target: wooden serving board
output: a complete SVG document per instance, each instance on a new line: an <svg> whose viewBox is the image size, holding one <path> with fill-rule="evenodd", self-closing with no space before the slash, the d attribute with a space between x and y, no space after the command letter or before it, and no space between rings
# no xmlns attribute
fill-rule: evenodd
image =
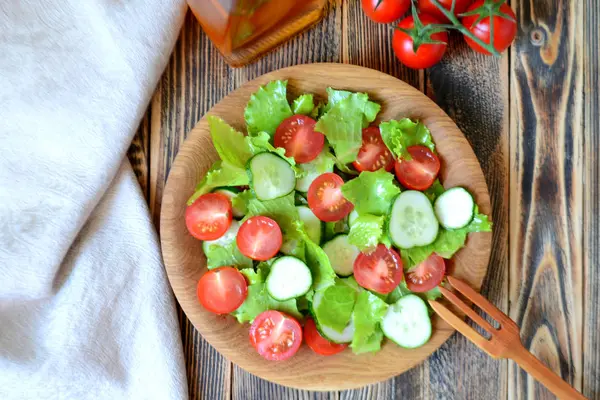
<svg viewBox="0 0 600 400"><path fill-rule="evenodd" d="M281 362L270 362L261 358L249 344L247 324L241 325L231 316L218 316L207 311L197 302L196 286L199 279L206 271L206 262L200 242L188 234L184 220L186 202L197 184L218 157L211 140L206 119L202 118L188 135L170 171L163 198L160 225L162 249L169 281L184 312L204 338L228 359L257 376L290 387L315 390L337 390L355 388L390 378L411 368L424 360L451 336L453 330L437 317L433 318L434 330L430 341L420 349L407 350L385 341L381 351L375 354L355 355L349 350L330 357L317 356L305 344L292 359ZM396 78L371 69L341 64L308 64L283 69L269 73L245 84L215 105L208 113L220 117L240 131L245 131L243 112L250 95L269 80L287 79L289 100L302 93L311 93L326 100L326 87L368 93L371 99L383 105L378 121L408 117L422 120L431 131L442 163L441 179L445 187L464 186L473 194L481 212L489 215L491 210L488 189L478 161L468 142L452 120L432 101L422 93ZM450 273L479 289L486 273L491 249L491 233L476 233L469 236L466 246L447 265Z"/></svg>

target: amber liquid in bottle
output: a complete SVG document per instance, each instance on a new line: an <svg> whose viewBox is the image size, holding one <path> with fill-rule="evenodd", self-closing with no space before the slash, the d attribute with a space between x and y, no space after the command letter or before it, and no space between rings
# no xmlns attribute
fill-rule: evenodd
<svg viewBox="0 0 600 400"><path fill-rule="evenodd" d="M206 33L214 44L229 63L234 66L244 65L318 21L322 16L326 0L188 0L188 4Z"/></svg>

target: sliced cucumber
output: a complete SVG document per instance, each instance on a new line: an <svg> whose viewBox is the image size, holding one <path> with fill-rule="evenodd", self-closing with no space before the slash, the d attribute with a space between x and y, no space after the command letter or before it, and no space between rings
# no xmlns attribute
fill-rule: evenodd
<svg viewBox="0 0 600 400"><path fill-rule="evenodd" d="M348 225L351 227L354 222L358 217L359 216L357 211L355 210L354 210L349 214L348 219Z"/></svg>
<svg viewBox="0 0 600 400"><path fill-rule="evenodd" d="M244 217L247 211L244 206L244 210L234 206L235 203L234 200L238 195L240 191L235 188L220 188L213 191L213 192L222 194L228 197L232 203L232 213L235 218L240 218Z"/></svg>
<svg viewBox="0 0 600 400"><path fill-rule="evenodd" d="M396 303L390 305L381 325L384 335L391 340L400 346L406 348L416 348L425 344L430 338L432 331L432 326L427 307L424 301L419 297L413 294L402 296Z"/></svg>
<svg viewBox="0 0 600 400"><path fill-rule="evenodd" d="M444 228L451 229L457 229L462 228L469 224L473 218L475 205L474 200L470 193L465 189L461 187L455 187L446 191L437 198L434 205L435 214L440 223Z"/></svg>
<svg viewBox="0 0 600 400"><path fill-rule="evenodd" d="M424 246L432 243L436 239L439 229L439 224L430 201L423 192L409 190L398 195L392 207L389 222L389 236L396 246L407 249L418 246Z"/></svg>
<svg viewBox="0 0 600 400"><path fill-rule="evenodd" d="M323 245L323 250L327 255L332 267L337 274L341 276L348 276L353 274L353 270L354 262L360 253L360 250L356 246L349 243L347 234L340 234Z"/></svg>
<svg viewBox="0 0 600 400"><path fill-rule="evenodd" d="M272 264L271 269L266 281L266 287L269 294L275 299L280 301L284 301L304 295L308 292L312 284L312 277L311 272L307 265L297 258L290 256L285 256L277 259Z"/></svg>
<svg viewBox="0 0 600 400"><path fill-rule="evenodd" d="M203 241L202 244L204 253L207 254L209 246L214 245L225 247L229 245L235 241L240 227L240 222L236 220L232 220L231 224L229 228L224 235L217 239L212 241Z"/></svg>
<svg viewBox="0 0 600 400"><path fill-rule="evenodd" d="M296 181L296 190L302 192L307 192L313 181L320 175L327 172L333 172L334 160L331 156L329 150L326 146L323 151L312 161L308 163L298 164L298 166L305 174L304 176Z"/></svg>
<svg viewBox="0 0 600 400"><path fill-rule="evenodd" d="M332 342L341 344L342 343L350 343L352 340L354 335L355 329L353 322L353 318L351 316L349 324L346 327L341 333L337 331L332 328L319 323L314 310L318 307L322 299L323 295L323 291L315 293L313 298L311 307L312 309L312 314L319 332L324 338Z"/></svg>
<svg viewBox="0 0 600 400"><path fill-rule="evenodd" d="M296 181L295 172L287 161L272 153L265 152L257 155L251 158L248 163L248 169L251 186L259 200L270 200L287 195L294 190Z"/></svg>
<svg viewBox="0 0 600 400"><path fill-rule="evenodd" d="M323 232L323 228L322 223L307 206L296 206L299 215L299 219L303 222L308 236L315 244L320 244Z"/></svg>

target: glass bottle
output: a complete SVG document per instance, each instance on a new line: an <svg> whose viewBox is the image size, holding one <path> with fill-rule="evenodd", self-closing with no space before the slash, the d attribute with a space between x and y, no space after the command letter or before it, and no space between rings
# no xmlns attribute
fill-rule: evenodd
<svg viewBox="0 0 600 400"><path fill-rule="evenodd" d="M244 65L304 30L321 19L327 0L188 0L188 4L204 30L214 44L229 64L236 67Z"/></svg>

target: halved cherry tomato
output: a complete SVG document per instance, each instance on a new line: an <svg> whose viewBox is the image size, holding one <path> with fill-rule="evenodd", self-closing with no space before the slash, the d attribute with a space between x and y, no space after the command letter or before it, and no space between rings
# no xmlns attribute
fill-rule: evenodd
<svg viewBox="0 0 600 400"><path fill-rule="evenodd" d="M389 23L395 21L409 9L411 2L410 0L361 0L361 4L364 12L371 20L381 23Z"/></svg>
<svg viewBox="0 0 600 400"><path fill-rule="evenodd" d="M418 0L418 9L420 12L428 14L436 18L442 22L449 22L445 15L430 0ZM465 12L473 0L438 0L439 4L447 10L451 10L452 2L454 1L456 2L454 11L454 15L459 15Z"/></svg>
<svg viewBox="0 0 600 400"><path fill-rule="evenodd" d="M285 155L289 157L294 157L295 161L299 163L306 163L315 159L320 153L324 146L324 134L314 131L316 121L307 116L301 115L294 115L284 120L277 128L274 137L274 145L285 149Z"/></svg>
<svg viewBox="0 0 600 400"><path fill-rule="evenodd" d="M242 254L254 260L265 261L273 257L280 250L282 243L282 232L277 222L270 218L263 216L256 216L250 218L240 226L236 239L237 246Z"/></svg>
<svg viewBox="0 0 600 400"><path fill-rule="evenodd" d="M368 254L362 253L355 259L353 271L356 281L364 288L383 294L389 293L394 290L402 280L403 276L403 264L400 256L396 251L391 248L388 249L385 245L379 244L374 252Z"/></svg>
<svg viewBox="0 0 600 400"><path fill-rule="evenodd" d="M397 159L395 167L396 177L402 185L409 189L418 190L423 191L430 187L436 179L440 169L440 159L430 149L424 146L411 146L406 149L412 158L411 160Z"/></svg>
<svg viewBox="0 0 600 400"><path fill-rule="evenodd" d="M185 216L185 220L188 231L196 238L202 240L215 240L224 235L231 225L232 217L232 206L231 202L225 195L217 193L209 193L201 196L191 205L186 208Z"/></svg>
<svg viewBox="0 0 600 400"><path fill-rule="evenodd" d="M397 58L405 65L414 69L419 69L428 68L436 64L442 59L447 47L448 40L448 36L447 32L437 32L430 35L430 38L441 43L426 43L419 46L416 52L414 50L414 38L405 31L412 31L413 35L418 34L414 30L415 25L413 16L409 16L400 21L398 27L404 30L395 30L392 40L392 47ZM437 19L427 14L419 14L419 18L423 25L437 24L441 23Z"/></svg>
<svg viewBox="0 0 600 400"><path fill-rule="evenodd" d="M197 296L201 304L208 310L214 313L221 314L226 314L232 312L241 306L247 296L247 283L243 275L236 269L232 267L221 267L209 271L200 278L197 287Z"/></svg>
<svg viewBox="0 0 600 400"><path fill-rule="evenodd" d="M512 18L512 20L497 15L493 16L494 28L493 46L498 52L502 52L512 44L517 32L517 28L516 17L511 7L508 4L504 3L497 9L502 13ZM490 44L490 34L491 36L490 17L486 17L479 19L481 14L467 16L462 18L462 22L468 30L485 43ZM490 53L468 37L464 36L466 43L474 50L483 54L490 55ZM472 4L467 11L472 11L485 5L484 0L479 0ZM484 8L481 13L486 13Z"/></svg>
<svg viewBox="0 0 600 400"><path fill-rule="evenodd" d="M424 261L419 264L406 273L406 282L408 289L414 292L425 292L432 289L440 284L445 274L445 262L443 258L434 253Z"/></svg>
<svg viewBox="0 0 600 400"><path fill-rule="evenodd" d="M341 187L344 183L343 179L338 175L334 173L324 173L315 179L308 189L308 202L310 210L321 220L327 222L334 222L340 220L349 214L354 209L354 205L347 200L343 195L341 191Z"/></svg>
<svg viewBox="0 0 600 400"><path fill-rule="evenodd" d="M257 316L251 326L249 332L250 341L253 346L261 356L268 360L279 361L287 359L293 356L298 350L302 341L302 329L297 320L279 311L270 310L262 313Z"/></svg>
<svg viewBox="0 0 600 400"><path fill-rule="evenodd" d="M349 346L346 344L337 344L329 341L321 336L316 327L316 325L313 319L308 319L304 326L304 337L307 344L315 353L326 356L337 354L347 348Z"/></svg>
<svg viewBox="0 0 600 400"><path fill-rule="evenodd" d="M394 163L393 156L383 141L379 128L375 126L363 129L362 134L362 145L357 156L357 159L353 163L354 168L360 172L365 171L376 171L384 167L387 172L392 170Z"/></svg>

